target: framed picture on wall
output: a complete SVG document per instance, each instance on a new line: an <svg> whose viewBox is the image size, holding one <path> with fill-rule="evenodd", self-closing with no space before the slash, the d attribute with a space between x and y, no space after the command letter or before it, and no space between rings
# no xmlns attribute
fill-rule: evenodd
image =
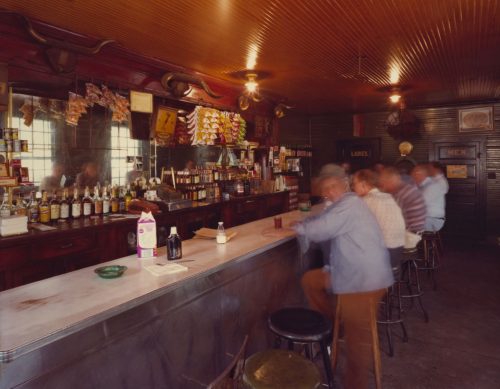
<svg viewBox="0 0 500 389"><path fill-rule="evenodd" d="M459 132L474 132L489 131L493 131L493 107L492 106L488 107L484 107L464 109L458 109L459 121Z"/></svg>

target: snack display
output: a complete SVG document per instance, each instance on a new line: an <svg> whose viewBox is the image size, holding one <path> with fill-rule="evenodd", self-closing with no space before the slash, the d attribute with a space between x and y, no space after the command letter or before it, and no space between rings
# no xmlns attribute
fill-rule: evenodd
<svg viewBox="0 0 500 389"><path fill-rule="evenodd" d="M88 103L91 107L100 102L102 97L102 93L100 89L95 85L91 83L86 83L86 97L85 97Z"/></svg>
<svg viewBox="0 0 500 389"><path fill-rule="evenodd" d="M72 92L69 92L69 98L66 110L65 120L68 125L77 126L81 115L87 112L86 108L88 104L86 99L82 96Z"/></svg>
<svg viewBox="0 0 500 389"><path fill-rule="evenodd" d="M193 112L188 115L188 127L192 145L215 145L217 138L223 144L237 144L244 141L246 133L246 122L239 114L230 112L216 110L216 109L197 106Z"/></svg>
<svg viewBox="0 0 500 389"><path fill-rule="evenodd" d="M34 101L30 99L25 99L24 104L20 107L19 111L23 113L24 124L27 126L31 126L32 123L35 115L37 111L41 109L40 105L38 101Z"/></svg>
<svg viewBox="0 0 500 389"><path fill-rule="evenodd" d="M129 100L125 97L118 94L114 94L114 104L109 106L112 111L112 121L121 122L128 121L130 113L129 108Z"/></svg>
<svg viewBox="0 0 500 389"><path fill-rule="evenodd" d="M191 141L191 137L189 133L186 121L178 119L176 122L175 132L174 135L174 139L177 144L184 145L189 145Z"/></svg>

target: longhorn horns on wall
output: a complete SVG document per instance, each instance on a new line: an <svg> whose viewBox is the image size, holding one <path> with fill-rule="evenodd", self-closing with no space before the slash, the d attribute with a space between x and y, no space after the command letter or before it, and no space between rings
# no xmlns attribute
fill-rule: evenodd
<svg viewBox="0 0 500 389"><path fill-rule="evenodd" d="M10 11L0 10L0 13L15 15L23 19L27 32L38 42L47 46L46 53L50 64L55 71L59 73L69 73L73 72L76 66L76 54L95 55L106 45L115 42L114 40L104 40L92 47L88 47L79 45L66 41L48 37L35 30L34 26L29 18L22 14Z"/></svg>
<svg viewBox="0 0 500 389"><path fill-rule="evenodd" d="M221 98L222 96L215 94L204 80L197 76L183 73L174 73L171 72L164 74L161 80L161 83L164 88L175 97L184 97L188 95L192 89L190 85L195 85L199 87L205 91L210 97L217 99Z"/></svg>

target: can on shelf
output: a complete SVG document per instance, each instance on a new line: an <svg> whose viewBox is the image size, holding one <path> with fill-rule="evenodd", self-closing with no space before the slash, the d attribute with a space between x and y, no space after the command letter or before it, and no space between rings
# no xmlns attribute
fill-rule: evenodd
<svg viewBox="0 0 500 389"><path fill-rule="evenodd" d="M13 146L13 151L16 152L21 152L21 141L18 139L14 140L12 140Z"/></svg>
<svg viewBox="0 0 500 389"><path fill-rule="evenodd" d="M21 152L27 152L29 151L28 146L28 141L26 140L22 140L20 141L21 143Z"/></svg>
<svg viewBox="0 0 500 389"><path fill-rule="evenodd" d="M7 140L11 140L11 129L9 128L4 128L3 131L3 137L7 142Z"/></svg>
<svg viewBox="0 0 500 389"><path fill-rule="evenodd" d="M6 141L4 139L0 139L0 152L5 152L6 150Z"/></svg>
<svg viewBox="0 0 500 389"><path fill-rule="evenodd" d="M19 138L19 132L17 128L10 128L10 133L11 133L10 135L12 140L18 140Z"/></svg>
<svg viewBox="0 0 500 389"><path fill-rule="evenodd" d="M12 152L13 150L13 141L11 139L7 139L5 140L6 144L6 151L8 152Z"/></svg>

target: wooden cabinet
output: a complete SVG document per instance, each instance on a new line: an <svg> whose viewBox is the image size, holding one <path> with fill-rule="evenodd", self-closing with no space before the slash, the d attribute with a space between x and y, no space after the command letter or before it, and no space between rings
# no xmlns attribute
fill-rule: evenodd
<svg viewBox="0 0 500 389"><path fill-rule="evenodd" d="M91 226L83 221L63 226L61 230L44 233L38 232L11 238L0 238L0 290L4 290L50 277L126 256L136 252L136 219L128 219L113 221L101 219ZM284 192L269 195L259 195L236 199L230 201L164 213L156 216L158 247L164 246L171 226L176 226L183 240L192 238L196 230L203 227L216 228L219 221L223 221L227 228L288 211L288 194Z"/></svg>

